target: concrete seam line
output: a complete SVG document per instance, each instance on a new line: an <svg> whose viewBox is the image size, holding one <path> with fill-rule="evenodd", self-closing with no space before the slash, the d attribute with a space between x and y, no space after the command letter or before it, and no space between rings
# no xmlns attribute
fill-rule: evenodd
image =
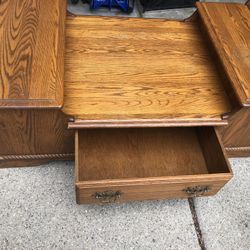
<svg viewBox="0 0 250 250"><path fill-rule="evenodd" d="M188 201L193 220L196 233L199 245L201 249L202 250L206 250L205 244L200 226L198 219L197 212L196 214L196 209L194 203L194 199L192 198L188 198Z"/></svg>

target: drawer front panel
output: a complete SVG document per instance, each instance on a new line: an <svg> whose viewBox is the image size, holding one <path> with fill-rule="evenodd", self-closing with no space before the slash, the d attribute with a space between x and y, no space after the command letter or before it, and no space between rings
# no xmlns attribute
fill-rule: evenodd
<svg viewBox="0 0 250 250"><path fill-rule="evenodd" d="M205 196L213 195L217 193L226 183L230 178L230 177L223 179L214 181L212 180L207 180L196 182L192 182L168 183L168 181L154 184L153 182L149 183L145 182L146 183L134 184L120 184L93 185L93 187L90 185L80 185L82 184L76 186L76 195L78 204L101 204L131 201L142 200L152 200L174 198L185 198Z"/></svg>

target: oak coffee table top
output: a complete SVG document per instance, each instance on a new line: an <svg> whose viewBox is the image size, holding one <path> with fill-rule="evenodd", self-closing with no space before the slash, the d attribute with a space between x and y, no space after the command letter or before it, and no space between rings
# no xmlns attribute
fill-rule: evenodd
<svg viewBox="0 0 250 250"><path fill-rule="evenodd" d="M195 22L187 22L151 19L92 17L77 16L79 17L68 17L66 23L66 37L64 103L63 111L88 126L112 126L112 124L124 126L163 126L168 123L195 124L208 123L206 124L226 123L220 118L223 114L231 111L231 104L223 86L223 81L215 65L207 45L207 41L200 31L199 25Z"/></svg>
<svg viewBox="0 0 250 250"><path fill-rule="evenodd" d="M64 28L66 13L66 7L67 1L63 0L48 0L44 1L36 0L32 0L16 1L12 0L10 1L1 1L0 8L0 104L0 108L60 108L63 103L63 87L64 65Z"/></svg>

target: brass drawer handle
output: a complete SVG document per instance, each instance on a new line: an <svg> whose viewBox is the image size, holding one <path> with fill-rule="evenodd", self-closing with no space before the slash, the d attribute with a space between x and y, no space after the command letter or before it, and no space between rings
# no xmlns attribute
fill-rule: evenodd
<svg viewBox="0 0 250 250"><path fill-rule="evenodd" d="M193 197L201 196L210 191L211 189L211 187L209 186L195 186L193 187L189 187L183 190L185 192L189 195Z"/></svg>
<svg viewBox="0 0 250 250"><path fill-rule="evenodd" d="M97 192L94 194L93 193L93 197L103 203L110 203L115 202L121 197L122 193L120 191L116 191L108 190L109 191Z"/></svg>

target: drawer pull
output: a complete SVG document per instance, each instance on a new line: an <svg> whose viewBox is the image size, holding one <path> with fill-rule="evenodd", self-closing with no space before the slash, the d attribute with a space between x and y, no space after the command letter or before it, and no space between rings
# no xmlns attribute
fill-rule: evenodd
<svg viewBox="0 0 250 250"><path fill-rule="evenodd" d="M122 193L119 191L114 191L108 190L110 191L96 192L93 196L94 198L102 202L103 203L110 203L115 202L121 197Z"/></svg>
<svg viewBox="0 0 250 250"><path fill-rule="evenodd" d="M193 187L189 187L183 190L185 192L189 195L193 197L200 196L201 196L208 192L208 190L209 192L211 188L208 186L195 186Z"/></svg>

